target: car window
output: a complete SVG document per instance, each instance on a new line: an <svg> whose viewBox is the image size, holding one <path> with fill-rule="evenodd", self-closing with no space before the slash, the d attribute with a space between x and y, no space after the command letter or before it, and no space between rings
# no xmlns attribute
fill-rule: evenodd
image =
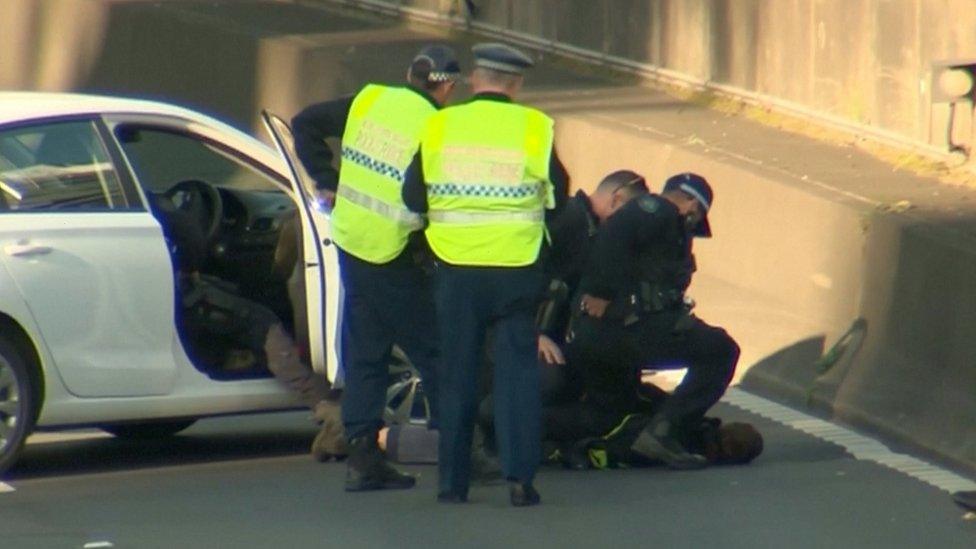
<svg viewBox="0 0 976 549"><path fill-rule="evenodd" d="M0 131L0 211L46 211L59 210L82 211L102 211L116 209L126 209L128 205L117 173L94 122L89 120L39 124Z"/></svg>
<svg viewBox="0 0 976 549"><path fill-rule="evenodd" d="M199 180L215 186L247 191L282 191L269 175L221 148L201 138L171 130L130 126L118 126L116 133L137 178L146 191L159 194L166 191L183 180Z"/></svg>

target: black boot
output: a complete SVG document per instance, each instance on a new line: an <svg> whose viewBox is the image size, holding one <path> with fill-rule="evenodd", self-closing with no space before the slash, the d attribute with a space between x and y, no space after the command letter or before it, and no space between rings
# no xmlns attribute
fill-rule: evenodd
<svg viewBox="0 0 976 549"><path fill-rule="evenodd" d="M970 511L976 511L976 491L956 491L952 496L956 504Z"/></svg>
<svg viewBox="0 0 976 549"><path fill-rule="evenodd" d="M629 449L648 459L662 461L672 469L687 470L704 468L708 463L704 456L688 452L674 436L671 422L659 414L640 433Z"/></svg>
<svg viewBox="0 0 976 549"><path fill-rule="evenodd" d="M401 473L388 464L383 453L378 447L375 433L349 440L349 455L347 463L347 472L345 484L345 490L351 492L360 491L390 489L405 489L412 488L416 482L415 477Z"/></svg>
<svg viewBox="0 0 976 549"><path fill-rule="evenodd" d="M541 503L541 497L538 491L533 487L531 483L526 483L512 482L510 485L510 500L512 505L517 507L537 505Z"/></svg>

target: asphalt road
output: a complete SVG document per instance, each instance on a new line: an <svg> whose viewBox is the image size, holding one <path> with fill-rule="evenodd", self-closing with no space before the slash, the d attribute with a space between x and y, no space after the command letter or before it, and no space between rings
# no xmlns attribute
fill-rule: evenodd
<svg viewBox="0 0 976 549"><path fill-rule="evenodd" d="M7 548L97 547L100 541L116 547L436 547L878 547L972 547L976 536L976 521L967 520L945 492L887 468L854 458L842 448L723 403L715 411L728 420L752 421L765 435L766 451L750 466L718 467L696 472L674 472L659 468L580 472L544 467L537 482L544 504L536 508L510 508L504 486L474 487L467 506L436 504L436 467L406 467L421 477L417 488L401 492L349 494L342 491L343 463L318 464L305 451L315 431L305 414L291 413L205 420L171 440L136 443L101 437L66 441L50 440L29 445L20 466L6 478L13 491L0 494L0 546Z"/></svg>
<svg viewBox="0 0 976 549"><path fill-rule="evenodd" d="M135 443L92 434L56 434L34 439L0 488L0 547L606 547L976 547L976 522L953 505L947 492L878 464L854 458L846 449L723 403L715 411L724 418L754 422L766 437L766 451L753 465L678 473L656 468L579 473L545 468L538 481L544 504L532 509L511 509L504 487L475 488L468 506L443 506L434 502L436 471L433 467L409 467L421 477L417 489L397 493L347 494L341 490L344 465L316 463L305 453L315 431L305 414L291 413L205 420L170 440ZM148 96L185 104L214 113L248 130L263 107L288 117L309 102L353 91L367 78L398 82L413 50L434 33L369 16L277 2L139 2L80 0L60 4L75 7L98 24L85 29L85 49L73 34L54 35L39 22L34 41L47 55L37 56L41 64L60 58L64 79L61 88ZM569 93L624 84L574 72L572 67L551 63L532 76L533 93ZM24 87L40 86L33 64L11 64L22 68ZM685 108L662 99L653 107L662 111ZM445 36L462 50L472 37Z"/></svg>

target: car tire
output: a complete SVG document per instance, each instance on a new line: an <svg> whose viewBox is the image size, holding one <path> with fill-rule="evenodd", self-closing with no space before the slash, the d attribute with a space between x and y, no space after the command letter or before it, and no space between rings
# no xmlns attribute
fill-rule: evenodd
<svg viewBox="0 0 976 549"><path fill-rule="evenodd" d="M5 338L0 337L0 473L4 472L16 462L27 438L33 430L39 404L36 400L32 377L29 374L28 362L15 345Z"/></svg>
<svg viewBox="0 0 976 549"><path fill-rule="evenodd" d="M103 430L119 438L128 439L146 439L165 438L176 434L188 428L196 422L195 418L194 419L176 420L157 421L141 423L130 423L107 425L99 427Z"/></svg>
<svg viewBox="0 0 976 549"><path fill-rule="evenodd" d="M419 373L405 354L399 347L394 346L389 369L389 379L387 388L386 403L383 414L384 422L389 425L404 424L411 422L428 422L430 418L430 404L424 391Z"/></svg>

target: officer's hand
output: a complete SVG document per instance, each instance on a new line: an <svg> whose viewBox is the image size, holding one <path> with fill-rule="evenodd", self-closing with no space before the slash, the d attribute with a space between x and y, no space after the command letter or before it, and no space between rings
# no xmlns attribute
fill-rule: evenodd
<svg viewBox="0 0 976 549"><path fill-rule="evenodd" d="M326 189L318 189L316 192L318 199L330 210L334 207L335 203L336 196L336 192Z"/></svg>
<svg viewBox="0 0 976 549"><path fill-rule="evenodd" d="M596 318L602 318L606 312L606 311L611 301L584 294L581 303L581 310L589 316Z"/></svg>
<svg viewBox="0 0 976 549"><path fill-rule="evenodd" d="M566 362L561 350L555 342L545 335L539 335L538 340L538 356L540 360L549 365L564 365Z"/></svg>

